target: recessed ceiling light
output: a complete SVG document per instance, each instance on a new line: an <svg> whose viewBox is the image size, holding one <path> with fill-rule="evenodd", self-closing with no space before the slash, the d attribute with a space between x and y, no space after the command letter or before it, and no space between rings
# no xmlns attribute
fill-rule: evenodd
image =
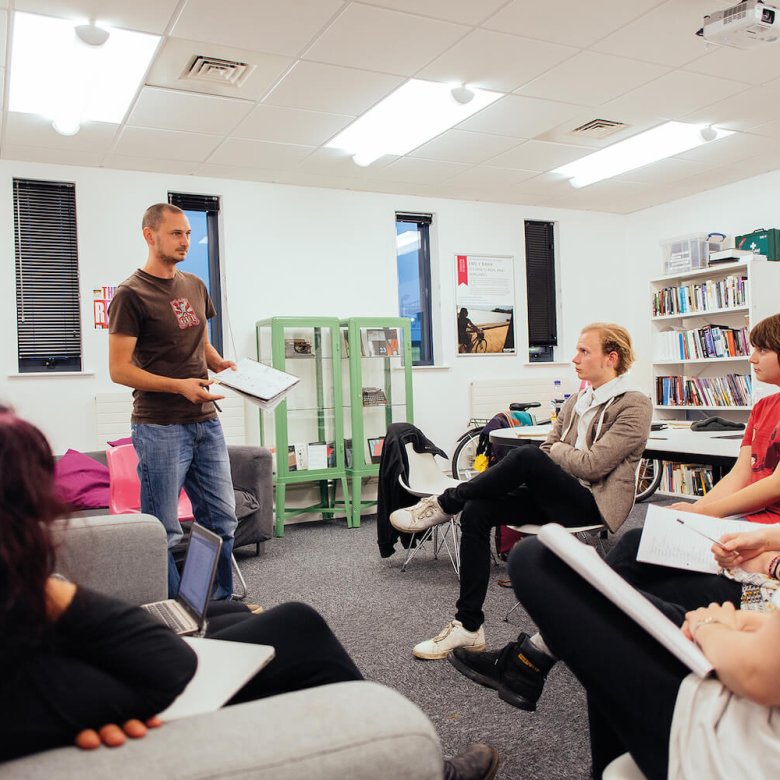
<svg viewBox="0 0 780 780"><path fill-rule="evenodd" d="M501 93L434 82L411 79L351 124L325 146L329 148L341 149L351 153L356 164L366 166L385 154L402 155L414 149L502 97Z"/></svg>
<svg viewBox="0 0 780 780"><path fill-rule="evenodd" d="M556 168L552 172L569 178L572 186L576 188L584 187L594 183L675 155L704 144L731 135L733 131L715 128L705 124L690 124L679 122L668 122L619 142L563 166Z"/></svg>
<svg viewBox="0 0 780 780"><path fill-rule="evenodd" d="M89 120L119 124L122 120L141 83L159 42L159 36L118 29L108 30L93 24L81 25L73 21L34 14L14 12L9 99L9 111L40 114L67 127Z"/></svg>

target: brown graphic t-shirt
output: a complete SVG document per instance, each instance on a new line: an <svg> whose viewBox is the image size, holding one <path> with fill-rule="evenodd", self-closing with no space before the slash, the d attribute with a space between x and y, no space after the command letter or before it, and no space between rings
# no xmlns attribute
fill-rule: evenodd
<svg viewBox="0 0 780 780"><path fill-rule="evenodd" d="M109 333L137 337L133 359L135 365L154 374L171 378L208 378L205 354L207 322L216 312L203 282L192 274L177 270L172 280L155 277L139 269L119 286L109 307ZM195 404L178 394L134 390L134 406L132 422L138 424L187 424L215 418L216 413L213 403Z"/></svg>

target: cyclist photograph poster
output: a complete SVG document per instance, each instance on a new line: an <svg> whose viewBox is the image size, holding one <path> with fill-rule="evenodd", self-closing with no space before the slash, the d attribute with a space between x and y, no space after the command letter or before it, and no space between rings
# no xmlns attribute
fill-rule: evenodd
<svg viewBox="0 0 780 780"><path fill-rule="evenodd" d="M498 354L515 354L514 327L514 268L512 256L467 255L456 255L456 321L459 355Z"/></svg>

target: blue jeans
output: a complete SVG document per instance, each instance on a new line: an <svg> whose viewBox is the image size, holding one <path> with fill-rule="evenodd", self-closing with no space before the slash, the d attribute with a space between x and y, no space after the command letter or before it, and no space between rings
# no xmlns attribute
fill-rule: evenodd
<svg viewBox="0 0 780 780"><path fill-rule="evenodd" d="M171 599L178 593L180 578L170 549L184 537L178 517L178 497L183 486L191 502L196 521L222 538L223 543L218 564L213 598L218 599L230 598L233 590L232 569L233 538L237 524L234 493L227 450L219 419L199 423L163 425L153 424L132 424L132 440L139 459L138 472L141 485L141 511L157 517L165 527L168 544L168 590Z"/></svg>

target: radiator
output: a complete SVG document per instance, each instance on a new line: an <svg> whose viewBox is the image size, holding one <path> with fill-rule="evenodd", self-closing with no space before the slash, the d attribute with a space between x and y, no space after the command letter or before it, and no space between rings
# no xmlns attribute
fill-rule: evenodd
<svg viewBox="0 0 780 780"><path fill-rule="evenodd" d="M529 378L527 379L510 379L478 380L470 383L470 413L472 418L487 419L502 411L507 410L511 402L530 402L537 401L542 404L539 408L529 410L539 423L550 419L554 391L552 378Z"/></svg>
<svg viewBox="0 0 780 780"><path fill-rule="evenodd" d="M124 392L96 394L95 399L96 438L98 450L106 446L106 442L130 436L130 419L132 408L132 393L128 391ZM219 416L227 443L240 445L246 443L245 414L245 402L240 397L230 394L218 402L222 411Z"/></svg>

